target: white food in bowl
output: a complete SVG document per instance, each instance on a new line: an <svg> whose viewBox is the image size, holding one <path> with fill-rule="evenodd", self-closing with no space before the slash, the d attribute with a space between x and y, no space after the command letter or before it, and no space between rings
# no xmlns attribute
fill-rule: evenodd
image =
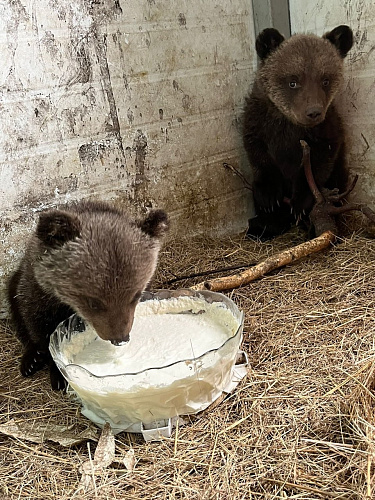
<svg viewBox="0 0 375 500"><path fill-rule="evenodd" d="M239 323L228 308L217 302L212 304L189 297L182 297L162 301L158 300L152 300L143 302L137 305L133 326L130 334L130 341L122 346L115 346L108 341L104 341L98 337L94 329L88 326L84 332L72 338L70 342L62 345L62 353L68 363L74 363L86 369L95 375L100 376L135 373L152 368L160 368L184 360L198 358L211 349L217 349L230 337L236 333ZM176 376L178 376L178 371L176 366Z"/></svg>

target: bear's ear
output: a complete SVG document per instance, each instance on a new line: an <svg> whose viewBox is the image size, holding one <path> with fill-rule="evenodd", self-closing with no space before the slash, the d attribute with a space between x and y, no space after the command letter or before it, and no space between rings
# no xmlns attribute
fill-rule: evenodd
<svg viewBox="0 0 375 500"><path fill-rule="evenodd" d="M353 34L351 28L345 25L340 25L322 36L327 39L336 47L340 54L342 58L345 58L347 54L351 48L353 44Z"/></svg>
<svg viewBox="0 0 375 500"><path fill-rule="evenodd" d="M36 232L38 239L48 246L55 247L63 245L66 242L72 240L80 235L81 225L79 219L75 215L65 212L56 210L43 213L40 215L38 224L36 230Z"/></svg>
<svg viewBox="0 0 375 500"><path fill-rule="evenodd" d="M139 227L147 234L152 237L160 238L165 235L169 228L169 222L167 214L162 210L152 210L143 221L140 222Z"/></svg>
<svg viewBox="0 0 375 500"><path fill-rule="evenodd" d="M273 28L266 28L259 34L256 40L256 51L259 57L263 60L272 52L284 41L284 37L280 33L279 31Z"/></svg>

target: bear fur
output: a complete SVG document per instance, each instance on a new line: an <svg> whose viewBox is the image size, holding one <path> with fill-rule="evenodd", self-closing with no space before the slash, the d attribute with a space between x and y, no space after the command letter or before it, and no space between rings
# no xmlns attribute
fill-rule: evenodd
<svg viewBox="0 0 375 500"><path fill-rule="evenodd" d="M20 265L11 278L8 287L8 298L17 336L24 346L20 369L23 376L30 376L48 364L50 368L51 384L54 389L64 389L65 382L49 352L49 339L59 323L75 312L91 324L102 339L118 344L128 340L134 317L134 311L140 297L153 275L156 267L161 240L168 228L168 217L162 210L151 211L143 221L133 221L122 211L105 203L84 201L58 209L41 213L35 232L31 237Z"/></svg>
<svg viewBox="0 0 375 500"><path fill-rule="evenodd" d="M302 165L302 149L299 140L304 140L310 145L312 170L318 187L345 189L348 179L345 150L345 133L342 120L333 101L343 84L343 60L354 43L352 31L348 26L341 25L321 37L301 34L294 35L286 40L276 29L268 28L261 32L256 40L256 51L261 60L250 95L246 99L243 118L243 142L254 173L253 184L253 194L256 217L249 220L248 236L263 239L269 239L289 229L291 224L308 215L314 204L314 199L307 183Z"/></svg>

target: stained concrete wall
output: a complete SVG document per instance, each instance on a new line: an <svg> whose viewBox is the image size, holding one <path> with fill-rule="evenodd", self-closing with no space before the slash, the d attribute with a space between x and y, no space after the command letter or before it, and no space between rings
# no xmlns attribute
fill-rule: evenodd
<svg viewBox="0 0 375 500"><path fill-rule="evenodd" d="M127 207L134 213L141 213L151 207L163 207L170 213L174 234L215 233L234 233L244 229L251 210L251 198L240 180L222 166L224 162L246 169L238 122L244 97L250 85L256 63L251 5L248 0L194 0L186 1L146 0L42 0L31 2L23 0L4 0L0 7L0 299L6 278L22 254L26 238L42 209L86 197L110 200ZM0 312L5 310L2 297Z"/></svg>
<svg viewBox="0 0 375 500"><path fill-rule="evenodd" d="M375 88L374 84L375 78L375 3L370 0L348 0L341 2L333 2L329 0L317 0L309 2L301 0L290 0L290 15L292 32L311 32L320 35L341 24L347 24L354 30L355 42L345 61L346 71L346 84L342 91L340 102L342 113L346 121L349 134L349 165L352 172L359 174L359 180L352 196L356 201L363 201L375 210Z"/></svg>

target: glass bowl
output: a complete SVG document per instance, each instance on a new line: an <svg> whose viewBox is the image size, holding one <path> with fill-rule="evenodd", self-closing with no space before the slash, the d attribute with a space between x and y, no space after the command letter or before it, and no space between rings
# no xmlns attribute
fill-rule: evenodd
<svg viewBox="0 0 375 500"><path fill-rule="evenodd" d="M221 395L224 389L231 380L236 359L242 339L243 325L243 314L231 299L222 294L208 291L195 291L188 289L172 290L163 290L143 293L141 302L152 300L163 301L185 297L206 302L215 306L227 308L233 316L238 326L235 332L228 332L228 336L218 348L209 349L200 356L176 361L164 366L152 367L138 372L99 376L92 373L87 369L72 362L64 354L64 347L76 336L84 332L87 326L83 320L75 314L60 324L52 335L50 341L50 352L57 366L82 404L83 408L82 413L99 425L109 422L114 430L130 430L136 424L148 424L182 415L193 414L206 408ZM179 348L178 330L176 332L176 355ZM191 309L179 311L183 314L193 314Z"/></svg>

